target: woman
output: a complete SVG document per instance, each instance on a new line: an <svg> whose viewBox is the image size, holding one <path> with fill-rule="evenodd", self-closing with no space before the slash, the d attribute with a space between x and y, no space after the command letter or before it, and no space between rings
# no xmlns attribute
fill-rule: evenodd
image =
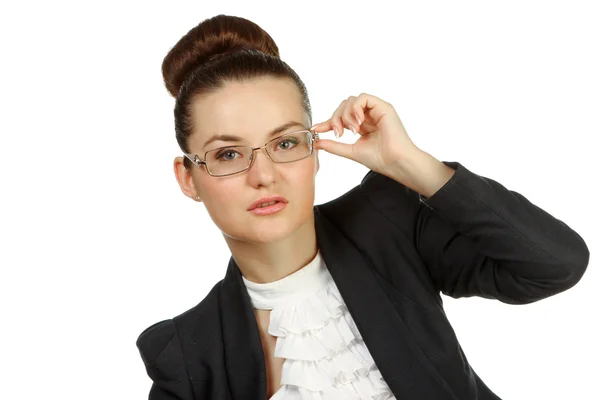
<svg viewBox="0 0 600 400"><path fill-rule="evenodd" d="M392 105L367 93L344 100L329 120L312 126L310 105L304 84L292 69L279 59L277 46L266 32L248 20L223 15L206 20L190 31L173 48L162 63L166 87L176 99L175 114L176 137L185 156L174 159L175 174L185 196L202 203L223 234L232 255L225 276L198 305L176 317L149 326L136 342L153 383L149 399L469 399L498 399L471 368L444 313L440 293L454 297L479 296L514 304L530 303L564 291L579 281L587 266L590 252L582 238L565 224L493 180L475 174L457 162L440 162L412 143ZM323 205L314 206L315 177L319 168L318 153L320 149L357 161L371 169L359 185L342 196ZM333 130L338 138L347 129L360 136L354 145L319 139L319 133Z"/></svg>

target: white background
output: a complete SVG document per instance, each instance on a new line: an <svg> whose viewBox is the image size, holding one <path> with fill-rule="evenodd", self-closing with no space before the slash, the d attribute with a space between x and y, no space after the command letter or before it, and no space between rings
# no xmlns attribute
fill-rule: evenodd
<svg viewBox="0 0 600 400"><path fill-rule="evenodd" d="M489 300L444 298L447 312L472 366L502 399L599 399L598 297L597 242L598 135L600 131L600 14L594 1L412 2L333 2L304 0L300 2L189 1L3 2L0 11L1 56L0 241L2 336L0 399L144 399L151 384L134 343L138 334L150 324L177 315L201 301L211 287L223 277L230 252L202 206L180 193L172 171L172 160L178 153L171 114L174 102L163 86L160 67L164 56L183 34L204 19L221 13L243 16L258 23L277 40L282 58L295 68L307 85L314 110L314 123L327 119L345 97L367 91L393 103L414 143L440 160L455 161L518 192L570 226L585 239L593 255L583 280L570 291L528 306L511 306ZM321 169L318 176L317 204L335 198L359 183L367 170L359 164L321 152Z"/></svg>

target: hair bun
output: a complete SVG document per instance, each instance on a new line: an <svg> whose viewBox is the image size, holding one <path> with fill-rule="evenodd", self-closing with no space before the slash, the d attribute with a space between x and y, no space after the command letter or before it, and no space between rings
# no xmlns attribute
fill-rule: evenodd
<svg viewBox="0 0 600 400"><path fill-rule="evenodd" d="M187 75L202 64L240 50L247 49L254 49L275 57L279 57L279 51L276 44L269 34L252 21L239 17L223 15L219 15L203 21L191 30L177 42L164 59L162 66L163 77L166 88L173 97L177 97L179 90Z"/></svg>

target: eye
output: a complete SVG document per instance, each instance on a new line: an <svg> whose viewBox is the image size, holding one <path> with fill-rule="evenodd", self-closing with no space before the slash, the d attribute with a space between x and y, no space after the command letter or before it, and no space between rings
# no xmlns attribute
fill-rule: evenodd
<svg viewBox="0 0 600 400"><path fill-rule="evenodd" d="M218 152L215 158L221 161L231 161L239 157L236 156L242 156L239 152L233 149L229 148L230 149L224 149Z"/></svg>
<svg viewBox="0 0 600 400"><path fill-rule="evenodd" d="M298 140L297 139L293 137L288 137L290 138L285 138L278 142L277 144L277 148L281 150L287 150L291 149L297 145L298 144Z"/></svg>

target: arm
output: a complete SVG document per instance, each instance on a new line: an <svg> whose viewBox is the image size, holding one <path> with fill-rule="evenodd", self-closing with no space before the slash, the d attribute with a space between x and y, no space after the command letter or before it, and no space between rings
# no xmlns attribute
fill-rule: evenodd
<svg viewBox="0 0 600 400"><path fill-rule="evenodd" d="M313 144L319 149L359 162L370 170L361 185L368 200L411 241L428 270L437 289L453 297L478 295L497 299L509 303L529 303L565 290L580 281L589 261L589 251L582 238L565 224L531 203L521 195L505 188L497 182L472 173L458 163L443 163L417 147L410 138L393 106L377 97L363 93L357 97L351 96L342 102L330 119L311 128L315 132L335 131L337 136L346 127L361 136L352 144L320 139Z"/></svg>
<svg viewBox="0 0 600 400"><path fill-rule="evenodd" d="M149 327L140 334L136 343L148 375L153 381L149 394L148 400L184 400L193 398L189 381L179 340L172 320L164 320Z"/></svg>
<svg viewBox="0 0 600 400"><path fill-rule="evenodd" d="M419 176L430 178L428 182L412 181L409 188L386 176L370 172L362 183L375 191L368 198L393 223L400 227L415 246L428 269L436 288L444 294L454 297L480 296L514 304L530 303L566 290L578 282L586 269L589 259L589 251L582 238L565 224L530 202L520 194L507 189L497 182L473 173L457 162L440 162L430 157L415 162L411 169L419 172ZM404 168L404 181L407 173L411 168ZM456 171L448 174L450 168Z"/></svg>

